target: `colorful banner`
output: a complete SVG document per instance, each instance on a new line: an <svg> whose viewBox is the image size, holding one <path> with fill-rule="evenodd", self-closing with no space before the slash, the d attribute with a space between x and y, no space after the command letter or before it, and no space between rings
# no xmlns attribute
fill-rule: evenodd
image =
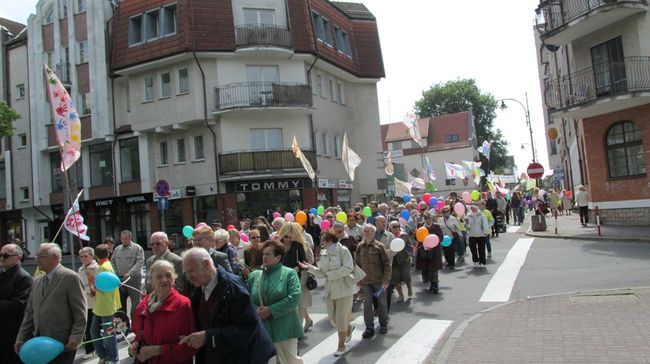
<svg viewBox="0 0 650 364"><path fill-rule="evenodd" d="M482 154L489 160L490 158L491 147L491 143L487 141L484 141L482 145L477 148L478 152Z"/></svg>
<svg viewBox="0 0 650 364"><path fill-rule="evenodd" d="M412 139L422 147L424 146L423 143L417 122L417 116L411 113L407 113L402 123L406 126Z"/></svg>
<svg viewBox="0 0 650 364"><path fill-rule="evenodd" d="M88 228L84 223L84 220L80 213L78 201L83 191L82 189L77 196L72 206L65 217L64 224L65 229L74 235L78 236L80 239L88 241L91 239L86 235Z"/></svg>
<svg viewBox="0 0 650 364"><path fill-rule="evenodd" d="M386 157L386 164L385 171L386 175L391 176L394 174L394 169L392 161L391 151L389 151Z"/></svg>
<svg viewBox="0 0 650 364"><path fill-rule="evenodd" d="M45 74L47 81L50 103L53 117L57 140L60 147L61 157L61 170L65 171L71 167L81 156L81 123L76 109L66 90L54 72L45 65Z"/></svg>

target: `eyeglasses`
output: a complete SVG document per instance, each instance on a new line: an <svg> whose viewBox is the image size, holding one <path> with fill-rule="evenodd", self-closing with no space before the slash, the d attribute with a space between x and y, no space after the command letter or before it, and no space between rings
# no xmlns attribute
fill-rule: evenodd
<svg viewBox="0 0 650 364"><path fill-rule="evenodd" d="M331 216L326 216L326 219L332 219L335 217Z"/></svg>
<svg viewBox="0 0 650 364"><path fill-rule="evenodd" d="M0 258L2 258L7 259L11 257L18 256L17 254L9 254L3 253L5 254L0 254Z"/></svg>
<svg viewBox="0 0 650 364"><path fill-rule="evenodd" d="M249 236L250 239L260 239L260 236Z"/></svg>
<svg viewBox="0 0 650 364"><path fill-rule="evenodd" d="M398 226L392 226L389 228L394 229L396 229L400 227Z"/></svg>

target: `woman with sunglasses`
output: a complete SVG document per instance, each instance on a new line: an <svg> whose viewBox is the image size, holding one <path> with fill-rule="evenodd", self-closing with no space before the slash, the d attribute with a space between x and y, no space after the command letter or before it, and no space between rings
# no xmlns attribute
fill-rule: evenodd
<svg viewBox="0 0 650 364"><path fill-rule="evenodd" d="M242 270L242 274L246 279L252 271L261 269L262 263L263 263L262 256L261 231L257 229L252 229L249 234L249 243L244 252L244 260L245 264Z"/></svg>

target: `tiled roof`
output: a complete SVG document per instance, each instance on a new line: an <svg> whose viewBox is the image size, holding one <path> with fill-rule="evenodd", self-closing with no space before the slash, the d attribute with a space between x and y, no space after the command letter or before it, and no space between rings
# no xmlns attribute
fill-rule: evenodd
<svg viewBox="0 0 650 364"><path fill-rule="evenodd" d="M11 33L13 37L17 36L26 26L23 24L4 18L0 18L0 26L5 28Z"/></svg>
<svg viewBox="0 0 650 364"><path fill-rule="evenodd" d="M366 8L364 4L359 3L331 1L332 4L337 7L349 17L353 19L358 19L375 20L374 15Z"/></svg>
<svg viewBox="0 0 650 364"><path fill-rule="evenodd" d="M404 123L398 122L400 123L394 123L388 124L388 129L384 141L387 143L395 141L410 140L411 137L407 128ZM422 138L427 138L429 133L429 124L430 118L424 118L418 120L418 127L420 134Z"/></svg>

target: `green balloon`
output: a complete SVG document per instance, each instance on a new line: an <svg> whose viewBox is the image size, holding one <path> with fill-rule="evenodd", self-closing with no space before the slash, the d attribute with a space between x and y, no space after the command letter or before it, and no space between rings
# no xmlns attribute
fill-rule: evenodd
<svg viewBox="0 0 650 364"><path fill-rule="evenodd" d="M318 207L317 210L318 215L322 216L324 212L324 205L323 207L322 205Z"/></svg>
<svg viewBox="0 0 650 364"><path fill-rule="evenodd" d="M477 201L479 200L481 196L479 191L475 190L471 192L471 196L473 201Z"/></svg>
<svg viewBox="0 0 650 364"><path fill-rule="evenodd" d="M363 209L362 213L365 218L370 217L372 214L371 210L369 206L367 206Z"/></svg>

